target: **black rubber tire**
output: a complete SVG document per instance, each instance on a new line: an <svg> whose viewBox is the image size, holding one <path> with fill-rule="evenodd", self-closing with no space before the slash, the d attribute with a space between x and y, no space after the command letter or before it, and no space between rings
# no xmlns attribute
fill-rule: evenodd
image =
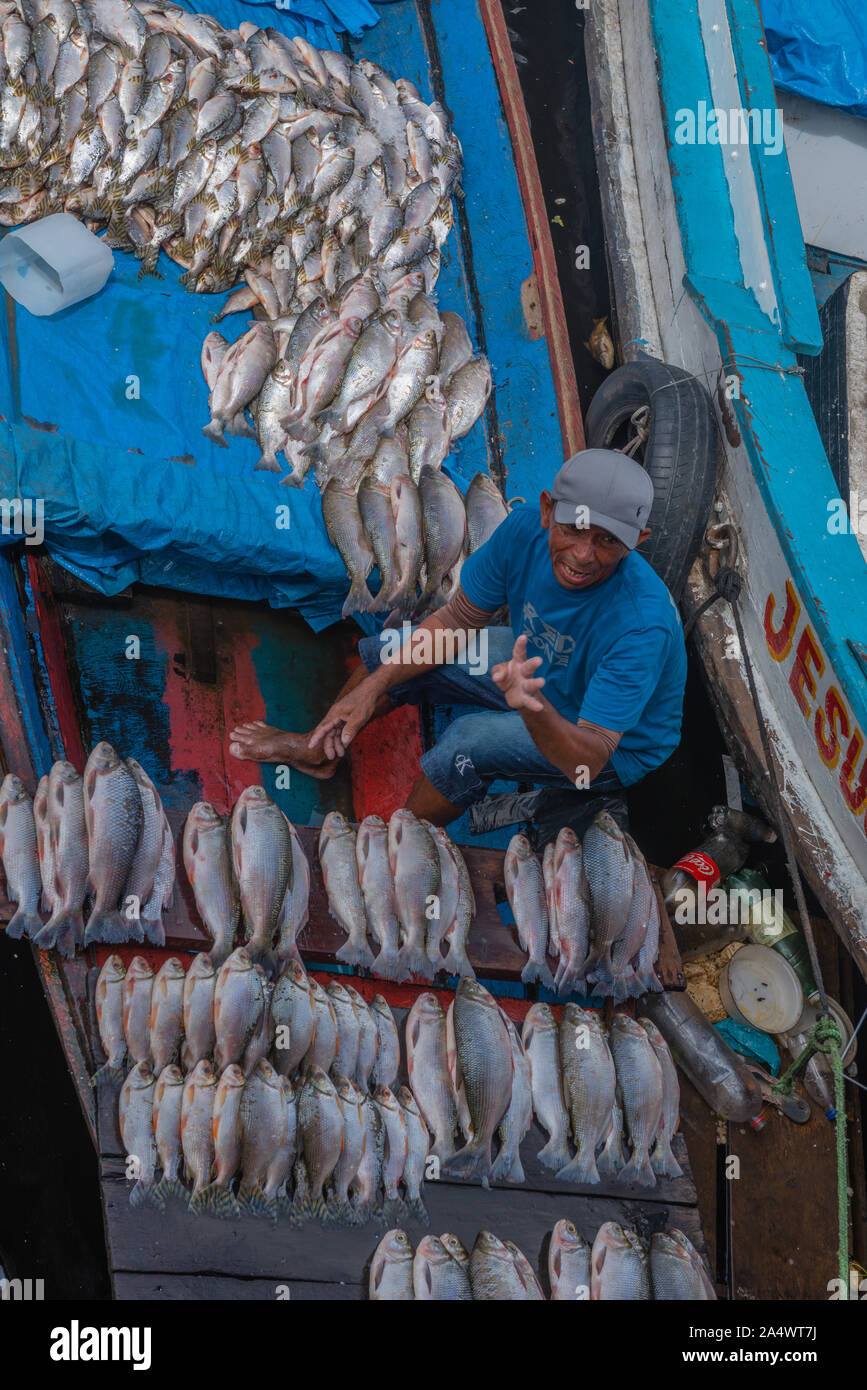
<svg viewBox="0 0 867 1390"><path fill-rule="evenodd" d="M648 524L652 534L639 549L678 601L704 535L712 507L717 471L718 438L712 402L704 385L683 369L646 356L613 370L594 396L584 421L587 447L618 448L618 438L636 410L645 405L650 407L650 431L643 450L636 455L653 479L655 498Z"/></svg>

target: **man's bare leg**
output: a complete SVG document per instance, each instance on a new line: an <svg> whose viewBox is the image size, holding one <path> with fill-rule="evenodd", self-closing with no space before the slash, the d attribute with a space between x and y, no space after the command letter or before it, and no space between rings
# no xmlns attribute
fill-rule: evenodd
<svg viewBox="0 0 867 1390"><path fill-rule="evenodd" d="M283 731L257 720L238 725L230 735L229 752L234 758L251 760L263 763L284 763L314 778L327 779L334 775L339 759L328 759L321 744L312 750L309 745L309 734ZM364 664L360 663L350 676L336 698L340 699L360 684L368 673ZM389 698L385 695L377 705L374 717L380 717L393 707Z"/></svg>
<svg viewBox="0 0 867 1390"><path fill-rule="evenodd" d="M418 819L424 819L436 826L446 826L452 821L461 816L463 809L448 801L429 781L422 772L414 785L407 802L407 808L413 812Z"/></svg>

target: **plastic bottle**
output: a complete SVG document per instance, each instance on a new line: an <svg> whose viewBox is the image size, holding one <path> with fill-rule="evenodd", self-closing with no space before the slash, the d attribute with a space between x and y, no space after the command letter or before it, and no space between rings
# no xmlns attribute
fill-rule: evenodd
<svg viewBox="0 0 867 1390"><path fill-rule="evenodd" d="M744 897L744 910L737 915L745 919L743 929L751 941L777 951L794 968L808 1001L818 998L818 990L811 966L806 940L803 933L779 904L768 883L760 873L752 869L742 869L729 877L725 886L728 890L744 894L769 894L769 898L748 900Z"/></svg>
<svg viewBox="0 0 867 1390"><path fill-rule="evenodd" d="M642 1008L662 1032L676 1062L714 1112L735 1123L747 1123L756 1131L764 1127L761 1090L758 1083L737 1054L731 1049L686 992L667 992L645 997Z"/></svg>
<svg viewBox="0 0 867 1390"><path fill-rule="evenodd" d="M730 923L725 912L722 921L706 920L709 914L706 910L707 895L726 878L745 865L750 843L775 841L776 833L762 821L743 812L721 805L713 808L707 820L707 827L712 833L698 848L681 857L663 876L661 887L682 959L686 960L718 950L733 941L746 939L745 926L739 922Z"/></svg>

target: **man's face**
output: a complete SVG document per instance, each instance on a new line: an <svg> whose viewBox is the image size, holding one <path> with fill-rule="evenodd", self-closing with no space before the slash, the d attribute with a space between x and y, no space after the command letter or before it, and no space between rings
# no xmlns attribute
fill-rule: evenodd
<svg viewBox="0 0 867 1390"><path fill-rule="evenodd" d="M580 527L559 523L554 520L554 503L549 492L545 491L540 498L541 524L548 531L549 549L554 575L560 585L569 590L581 590L600 582L609 576L630 550L621 541L599 526ZM639 535L639 545L651 533L645 528Z"/></svg>

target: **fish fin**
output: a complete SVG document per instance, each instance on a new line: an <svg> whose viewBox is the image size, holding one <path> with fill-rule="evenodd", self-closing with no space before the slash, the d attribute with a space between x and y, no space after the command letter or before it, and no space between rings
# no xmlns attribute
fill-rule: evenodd
<svg viewBox="0 0 867 1390"><path fill-rule="evenodd" d="M656 1176L666 1176L674 1178L683 1176L683 1171L676 1159L671 1148L670 1141L664 1136L660 1136L651 1155L651 1166Z"/></svg>
<svg viewBox="0 0 867 1390"><path fill-rule="evenodd" d="M399 953L395 950L388 950L384 945L374 960L372 967L375 975L383 979L394 982L400 982L407 977L402 972L399 961Z"/></svg>
<svg viewBox="0 0 867 1390"><path fill-rule="evenodd" d="M337 959L343 963L357 965L372 969L374 965L374 958L372 952L366 943L356 945L349 938L335 954Z"/></svg>
<svg viewBox="0 0 867 1390"><path fill-rule="evenodd" d="M491 1170L491 1180L512 1183L525 1183L525 1175L518 1150L511 1156L504 1147L499 1152Z"/></svg>
<svg viewBox="0 0 867 1390"><path fill-rule="evenodd" d="M188 1205L188 1209L191 1214L198 1215L211 1211L211 1201L210 1188L206 1186L198 1192L194 1192L190 1197Z"/></svg>
<svg viewBox="0 0 867 1390"><path fill-rule="evenodd" d="M564 1140L557 1142L552 1136L536 1156L545 1167L558 1172L570 1162L570 1156L567 1144Z"/></svg>
<svg viewBox="0 0 867 1390"><path fill-rule="evenodd" d="M219 1186L214 1183L204 1189L203 1196L207 1201L208 1209L217 1217L221 1219L231 1219L240 1217L242 1213L239 1205L229 1187Z"/></svg>
<svg viewBox="0 0 867 1390"><path fill-rule="evenodd" d="M42 929L43 924L38 914L27 914L20 906L6 927L6 936L12 939L20 939L25 936L34 940Z"/></svg>
<svg viewBox="0 0 867 1390"><path fill-rule="evenodd" d="M649 1187L656 1187L656 1177L651 1164L649 1155L646 1151L642 1154L634 1153L627 1164L620 1171L618 1175L618 1181L625 1185L635 1185Z"/></svg>
<svg viewBox="0 0 867 1390"><path fill-rule="evenodd" d="M99 1067L90 1079L90 1083L91 1087L95 1088L106 1081L113 1085L118 1086L123 1083L124 1075L123 1066L117 1067L112 1067L110 1061L106 1061L103 1065Z"/></svg>
<svg viewBox="0 0 867 1390"><path fill-rule="evenodd" d="M635 997L642 992L641 987L633 970L629 966L626 971L619 975L615 975L612 981L612 996L614 1004L622 1003L630 998Z"/></svg>
<svg viewBox="0 0 867 1390"><path fill-rule="evenodd" d="M430 1227L430 1218L424 1203L420 1197L408 1201L407 1206L410 1217L422 1225Z"/></svg>
<svg viewBox="0 0 867 1390"><path fill-rule="evenodd" d="M426 980L431 981L435 973L434 968L423 947L419 948L411 947L408 943L401 948L398 956L399 968L405 972L404 979L410 973L421 977Z"/></svg>
<svg viewBox="0 0 867 1390"><path fill-rule="evenodd" d="M165 929L162 917L155 919L149 919L141 918L140 923L145 940L155 946L160 947L165 946Z"/></svg>
<svg viewBox="0 0 867 1390"><path fill-rule="evenodd" d="M651 992L660 992L665 988L656 975L655 970L653 966L641 968L640 966L633 972L640 988L640 993Z"/></svg>
<svg viewBox="0 0 867 1390"><path fill-rule="evenodd" d="M223 448L228 448L228 444L224 436L223 429L223 425L217 420L212 420L202 428L202 433L214 443Z"/></svg>
<svg viewBox="0 0 867 1390"><path fill-rule="evenodd" d="M135 1183L130 1192L129 1197L131 1206L137 1209L149 1204L157 1210L164 1210L164 1204L159 1197L153 1184L143 1184L140 1180Z"/></svg>
<svg viewBox="0 0 867 1390"><path fill-rule="evenodd" d="M84 941L84 928L82 915L80 911L76 913L55 913L34 938L34 943L39 949L48 950L56 947L62 956L70 960L74 955L76 945L82 945Z"/></svg>
<svg viewBox="0 0 867 1390"><path fill-rule="evenodd" d="M442 1163L442 1171L453 1177L472 1179L481 1178L483 1187L488 1187L491 1167L490 1143L483 1149L472 1140Z"/></svg>
<svg viewBox="0 0 867 1390"><path fill-rule="evenodd" d="M84 937L84 944L89 945L95 942L102 942L110 944L118 944L133 940L140 942L144 940L140 924L134 920L125 921L118 910L105 911L100 914L92 913L88 921Z"/></svg>
<svg viewBox="0 0 867 1390"><path fill-rule="evenodd" d="M619 1166L614 1156L606 1149L605 1149L597 1156L597 1170L601 1180L613 1180L617 1178L622 1168L622 1161Z"/></svg>
<svg viewBox="0 0 867 1390"><path fill-rule="evenodd" d="M521 978L524 983L538 982L545 987L554 990L554 979L548 966L544 961L540 962L530 959L522 970Z"/></svg>
<svg viewBox="0 0 867 1390"><path fill-rule="evenodd" d="M457 948L454 942L449 941L447 954L444 958L442 968L449 974L471 979L476 979L475 971L469 961L464 949Z"/></svg>
<svg viewBox="0 0 867 1390"><path fill-rule="evenodd" d="M278 462L274 453L264 452L254 466L254 471L267 471L281 473L283 468Z"/></svg>
<svg viewBox="0 0 867 1390"><path fill-rule="evenodd" d="M578 1152L573 1159L557 1172L556 1176L559 1180L581 1184L596 1184L600 1182L600 1175L598 1170L594 1153L590 1149L585 1153Z"/></svg>
<svg viewBox="0 0 867 1390"><path fill-rule="evenodd" d="M347 618L354 613L374 612L375 600L368 587L365 579L358 576L352 580L350 590L343 606L342 617Z"/></svg>

